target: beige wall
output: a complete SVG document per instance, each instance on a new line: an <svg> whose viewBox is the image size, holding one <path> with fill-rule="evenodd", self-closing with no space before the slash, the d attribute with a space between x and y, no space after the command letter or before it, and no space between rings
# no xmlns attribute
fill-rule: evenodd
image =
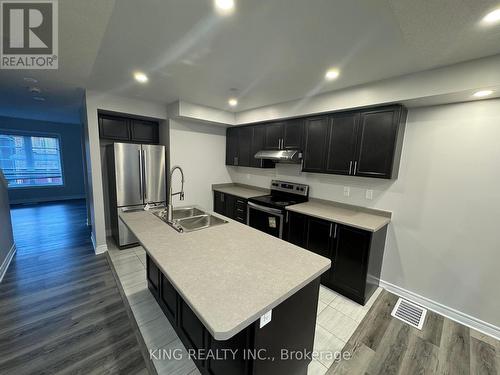
<svg viewBox="0 0 500 375"><path fill-rule="evenodd" d="M272 178L308 183L311 187L311 196L393 211L393 220L389 229L384 260L382 278L392 284L496 326L500 327L500 301L498 297L500 253L500 233L498 229L500 214L500 176L498 172L500 160L500 99L411 109L408 118L399 177L397 181L389 181L341 176L301 173L299 166L279 165L275 171L261 171L250 168L228 167L233 181L267 187ZM366 189L374 189L373 200L365 199ZM350 186L350 197L343 196L344 186Z"/></svg>
<svg viewBox="0 0 500 375"><path fill-rule="evenodd" d="M179 165L183 168L185 176L185 201L179 202L177 195L174 199L174 205L185 205L194 204L199 205L212 211L213 201L211 185L215 183L231 182L229 174L225 164L225 155L226 129L219 126L203 124L191 121L181 120L170 120L170 144L171 166ZM176 192L180 187L180 176L176 173L173 179L173 188Z"/></svg>

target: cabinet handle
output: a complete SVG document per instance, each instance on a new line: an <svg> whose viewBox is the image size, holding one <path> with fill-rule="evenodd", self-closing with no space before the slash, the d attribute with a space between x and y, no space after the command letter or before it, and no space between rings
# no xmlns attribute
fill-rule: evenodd
<svg viewBox="0 0 500 375"><path fill-rule="evenodd" d="M351 175L352 167L352 161L350 161L349 164L349 175Z"/></svg>
<svg viewBox="0 0 500 375"><path fill-rule="evenodd" d="M286 215L286 223L288 223L289 219L289 213L287 210Z"/></svg>
<svg viewBox="0 0 500 375"><path fill-rule="evenodd" d="M224 202L224 195L225 194L221 193L221 202Z"/></svg>
<svg viewBox="0 0 500 375"><path fill-rule="evenodd" d="M329 237L333 237L332 236L333 223L330 223L329 236Z"/></svg>
<svg viewBox="0 0 500 375"><path fill-rule="evenodd" d="M234 159L234 165L237 166L238 164L238 157L235 156Z"/></svg>
<svg viewBox="0 0 500 375"><path fill-rule="evenodd" d="M335 238L337 238L337 230L338 226L339 225L335 224L334 237Z"/></svg>
<svg viewBox="0 0 500 375"><path fill-rule="evenodd" d="M357 161L355 161L354 164L354 175L356 175L357 171Z"/></svg>

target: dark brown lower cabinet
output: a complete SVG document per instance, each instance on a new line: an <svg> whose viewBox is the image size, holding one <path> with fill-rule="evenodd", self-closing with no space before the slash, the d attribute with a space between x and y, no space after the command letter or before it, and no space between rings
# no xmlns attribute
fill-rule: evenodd
<svg viewBox="0 0 500 375"><path fill-rule="evenodd" d="M387 230L387 226L374 233L348 226L288 211L288 241L332 260L332 268L321 276L321 283L360 304L364 305L378 287L379 283Z"/></svg>
<svg viewBox="0 0 500 375"><path fill-rule="evenodd" d="M246 225L247 219L247 200L239 197L217 191L214 191L214 210L215 212L240 222Z"/></svg>
<svg viewBox="0 0 500 375"><path fill-rule="evenodd" d="M179 337L190 353L194 354L193 360L203 375L305 375L311 358L300 354L310 354L313 348L320 279L316 279L294 294L272 310L272 320L260 329L259 319L228 340L215 340L197 316L174 288L152 259L147 255L147 277L149 289L171 323ZM160 281L158 289L153 282L158 277ZM223 353L228 354L221 360Z"/></svg>

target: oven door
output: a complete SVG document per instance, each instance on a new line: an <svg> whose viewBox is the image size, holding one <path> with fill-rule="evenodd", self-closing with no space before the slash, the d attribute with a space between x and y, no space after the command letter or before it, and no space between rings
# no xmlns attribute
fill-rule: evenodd
<svg viewBox="0 0 500 375"><path fill-rule="evenodd" d="M258 205L252 202L248 202L247 217L247 224L252 227L274 236L282 239L283 229L283 223L284 215L282 210L267 207Z"/></svg>

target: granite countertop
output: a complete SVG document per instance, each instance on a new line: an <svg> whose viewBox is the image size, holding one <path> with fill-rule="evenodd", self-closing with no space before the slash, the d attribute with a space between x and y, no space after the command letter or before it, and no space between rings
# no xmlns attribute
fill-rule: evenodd
<svg viewBox="0 0 500 375"><path fill-rule="evenodd" d="M317 199L310 199L308 202L287 206L287 210L315 217L354 227L372 232L376 232L391 222L391 213L389 212L348 205L335 202Z"/></svg>
<svg viewBox="0 0 500 375"><path fill-rule="evenodd" d="M332 266L330 260L235 221L225 218L229 223L187 233L179 233L155 216L150 211L120 213L120 217L127 226L137 237L140 243L216 340L227 340L255 321L326 271Z"/></svg>
<svg viewBox="0 0 500 375"><path fill-rule="evenodd" d="M231 183L227 184L218 184L212 185L212 190L236 196L242 198L247 199L252 197L264 195L269 194L269 190L267 189Z"/></svg>

